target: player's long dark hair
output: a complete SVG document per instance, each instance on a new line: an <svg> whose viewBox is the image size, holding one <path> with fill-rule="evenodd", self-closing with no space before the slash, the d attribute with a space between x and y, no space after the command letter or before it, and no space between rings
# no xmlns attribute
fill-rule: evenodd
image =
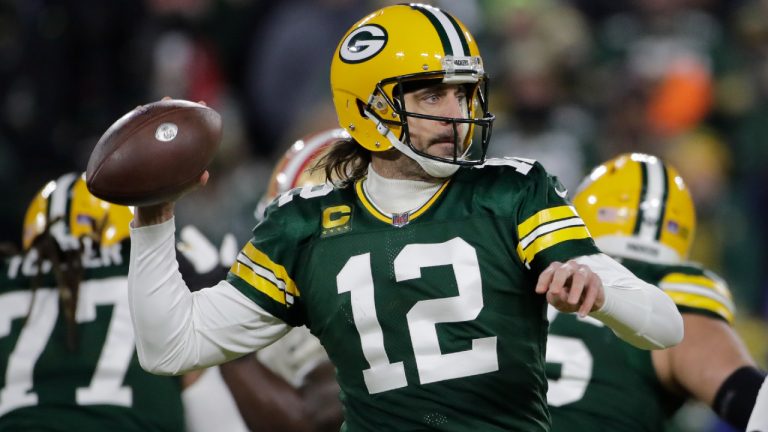
<svg viewBox="0 0 768 432"><path fill-rule="evenodd" d="M338 186L344 186L352 183L366 176L368 167L371 161L371 152L358 143L353 138L340 140L332 144L327 152L319 158L312 168L312 170L323 170L327 179L332 179L333 183Z"/></svg>
<svg viewBox="0 0 768 432"><path fill-rule="evenodd" d="M66 340L67 348L74 352L78 347L77 323L75 319L78 300L79 285L83 278L83 271L82 261L83 247L81 242L78 249L66 251L62 249L57 241L50 233L49 229L57 220L53 220L46 228L32 243L27 253L32 253L34 249L38 255L36 274L32 279L30 286L33 294L29 310L25 319L25 323L31 313L36 291L41 286L41 281L44 276L44 262L50 262L52 271L55 277L59 295L59 304L66 322Z"/></svg>

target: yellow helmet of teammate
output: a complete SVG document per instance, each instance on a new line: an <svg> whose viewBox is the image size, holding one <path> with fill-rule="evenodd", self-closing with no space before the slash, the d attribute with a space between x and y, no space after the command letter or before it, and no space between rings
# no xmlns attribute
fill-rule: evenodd
<svg viewBox="0 0 768 432"><path fill-rule="evenodd" d="M325 171L321 169L312 169L316 161L323 156L332 144L340 140L346 140L351 138L344 129L336 128L310 134L295 141L276 164L269 181L267 190L259 202L255 214L257 220L261 219L267 206L279 195L295 188L326 183Z"/></svg>
<svg viewBox="0 0 768 432"><path fill-rule="evenodd" d="M413 3L386 7L376 11L359 21L345 34L335 52L331 66L331 85L335 107L340 124L362 147L373 152L387 151L393 147L420 163L428 173L432 173L431 167L439 167L435 172L443 176L440 167L479 164L484 160L494 118L487 110L487 79L476 41L463 24L447 13L433 6ZM431 116L409 112L405 105L404 92L439 83L466 85L467 100L466 113L462 118ZM437 157L418 150L410 142L407 120L409 116L453 124L456 144L453 157ZM476 132L480 141L480 150L472 160L468 150Z"/></svg>
<svg viewBox="0 0 768 432"><path fill-rule="evenodd" d="M28 250L33 244L36 238L48 230L63 250L73 250L79 248L79 238L89 237L104 246L109 246L121 241L129 236L129 223L134 217L129 207L112 204L95 197L87 190L84 174L68 173L45 185L36 195L28 207L24 220L22 243L24 250Z"/></svg>
<svg viewBox="0 0 768 432"><path fill-rule="evenodd" d="M610 255L656 262L674 263L687 259L695 232L696 222L695 209L687 186L676 170L656 157L646 154L632 153L621 155L597 167L582 182L573 201L576 208L601 250Z"/></svg>

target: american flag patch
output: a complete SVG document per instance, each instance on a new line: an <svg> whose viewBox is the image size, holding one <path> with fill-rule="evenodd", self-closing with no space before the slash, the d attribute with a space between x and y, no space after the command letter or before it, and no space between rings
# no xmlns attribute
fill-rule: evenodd
<svg viewBox="0 0 768 432"><path fill-rule="evenodd" d="M619 213L617 209L613 207L602 207L598 209L598 220L602 222L616 222L619 218Z"/></svg>
<svg viewBox="0 0 768 432"><path fill-rule="evenodd" d="M667 230L672 233L675 234L679 233L680 227L676 221L670 220L667 224Z"/></svg>
<svg viewBox="0 0 768 432"><path fill-rule="evenodd" d="M77 214L76 218L76 222L79 224L86 225L95 226L95 219L88 215L84 214Z"/></svg>

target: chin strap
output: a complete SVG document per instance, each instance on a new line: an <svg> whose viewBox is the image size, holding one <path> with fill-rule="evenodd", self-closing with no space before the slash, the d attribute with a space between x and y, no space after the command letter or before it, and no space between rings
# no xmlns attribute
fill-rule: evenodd
<svg viewBox="0 0 768 432"><path fill-rule="evenodd" d="M426 173L435 178L446 178L451 176L456 173L460 166L455 164L439 161L422 156L413 151L411 147L401 142L387 126L380 121L373 115L365 109L366 116L376 125L377 132L383 136L399 151L419 164Z"/></svg>

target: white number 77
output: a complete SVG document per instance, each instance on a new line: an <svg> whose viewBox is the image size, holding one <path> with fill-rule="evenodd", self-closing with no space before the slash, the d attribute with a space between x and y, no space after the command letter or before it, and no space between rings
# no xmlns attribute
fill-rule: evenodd
<svg viewBox="0 0 768 432"><path fill-rule="evenodd" d="M498 362L496 349L497 337L491 336L472 340L472 349L442 355L435 324L475 320L483 307L482 287L476 251L467 243L458 237L444 243L436 244L416 244L405 246L393 262L397 282L421 278L421 268L445 265L451 265L456 279L459 295L447 298L424 300L417 302L406 315L420 382L422 384L498 371ZM375 309L373 278L369 253L351 257L336 277L339 294L350 292L354 322L361 339L362 351L370 367L362 372L369 393L373 394L407 386L403 362L391 363L385 350L383 333Z"/></svg>
<svg viewBox="0 0 768 432"><path fill-rule="evenodd" d="M113 305L112 316L105 341L89 386L76 389L76 402L81 405L102 404L132 406L132 388L122 385L134 351L134 338L129 315L125 277L107 280L82 282L79 291L79 302L76 315L78 324L96 320L96 305ZM34 367L49 341L58 317L58 293L56 289L40 288L32 295L31 291L15 292L0 296L0 308L3 312L0 321L0 338L7 336L11 329L11 321L25 316L34 297L34 303L27 324L22 330L15 346L10 355L5 373L5 387L0 390L0 415L17 408L38 404L38 395L32 391Z"/></svg>

